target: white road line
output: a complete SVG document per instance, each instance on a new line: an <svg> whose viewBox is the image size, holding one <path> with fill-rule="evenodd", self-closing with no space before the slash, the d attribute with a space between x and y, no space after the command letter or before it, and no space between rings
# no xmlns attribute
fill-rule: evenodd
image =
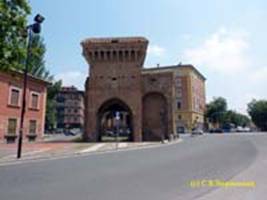
<svg viewBox="0 0 267 200"><path fill-rule="evenodd" d="M97 144L86 149L84 149L78 152L81 153L85 153L95 151L99 149L104 146L106 145L103 143L99 143L101 144Z"/></svg>
<svg viewBox="0 0 267 200"><path fill-rule="evenodd" d="M129 145L126 143L119 143L118 147L121 148L125 148Z"/></svg>

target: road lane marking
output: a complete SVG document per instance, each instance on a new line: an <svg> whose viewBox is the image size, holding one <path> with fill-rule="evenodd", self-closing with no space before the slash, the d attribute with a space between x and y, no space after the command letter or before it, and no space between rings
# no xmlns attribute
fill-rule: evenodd
<svg viewBox="0 0 267 200"><path fill-rule="evenodd" d="M106 145L107 144L101 143L99 144L97 144L88 148L82 150L77 153L86 153L96 151Z"/></svg>
<svg viewBox="0 0 267 200"><path fill-rule="evenodd" d="M126 143L119 143L118 147L121 148L125 148L129 145Z"/></svg>

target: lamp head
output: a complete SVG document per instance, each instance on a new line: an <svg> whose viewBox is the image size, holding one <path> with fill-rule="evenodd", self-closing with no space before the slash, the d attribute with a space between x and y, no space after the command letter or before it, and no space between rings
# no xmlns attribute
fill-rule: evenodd
<svg viewBox="0 0 267 200"><path fill-rule="evenodd" d="M38 14L34 17L34 21L37 23L41 24L45 19L42 15Z"/></svg>

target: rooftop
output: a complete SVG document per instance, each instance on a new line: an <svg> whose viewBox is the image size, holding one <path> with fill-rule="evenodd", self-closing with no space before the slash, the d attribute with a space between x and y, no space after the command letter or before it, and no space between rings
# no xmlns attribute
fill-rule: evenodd
<svg viewBox="0 0 267 200"><path fill-rule="evenodd" d="M147 72L152 71L156 71L160 72L164 70L174 70L178 68L189 68L196 72L202 79L203 77L203 80L206 80L206 77L199 72L193 65L189 64L178 64L178 65L162 66L155 67L149 68L143 68L142 71Z"/></svg>
<svg viewBox="0 0 267 200"><path fill-rule="evenodd" d="M83 94L84 92L84 91L79 90L74 86L63 86L60 91L62 93L79 93Z"/></svg>
<svg viewBox="0 0 267 200"><path fill-rule="evenodd" d="M108 37L106 38L89 38L82 41L82 43L88 43L101 44L118 43L136 43L143 42L141 43L146 42L147 44L148 40L146 38L142 37Z"/></svg>
<svg viewBox="0 0 267 200"><path fill-rule="evenodd" d="M0 70L0 73L12 75L10 76L18 76L22 78L23 78L24 74L24 72L22 71L20 71L12 69L10 70L6 70L4 71ZM34 76L28 73L29 80L30 79L34 81L40 82L40 83L48 85L52 83L48 81Z"/></svg>

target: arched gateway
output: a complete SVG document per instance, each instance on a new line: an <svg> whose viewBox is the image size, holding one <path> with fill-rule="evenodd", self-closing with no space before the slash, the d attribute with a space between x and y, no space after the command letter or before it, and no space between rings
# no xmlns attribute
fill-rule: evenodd
<svg viewBox="0 0 267 200"><path fill-rule="evenodd" d="M108 135L114 135L116 127L115 120L115 114L119 115L121 128L119 127L121 134L127 136L125 139L132 141L142 141L142 76L141 72L145 58L148 42L145 38L139 37L134 37L132 38L94 38L86 40L82 42L84 56L90 65L90 73L86 83L85 106L85 128L84 139L88 141L102 141L106 139Z"/></svg>
<svg viewBox="0 0 267 200"><path fill-rule="evenodd" d="M120 141L132 141L133 139L133 127L132 118L133 120L132 112L128 106L122 101L118 99L112 99L107 101L99 108L99 109L97 113L97 128L98 140L101 141L114 141L114 137L118 137L117 139Z"/></svg>
<svg viewBox="0 0 267 200"><path fill-rule="evenodd" d="M190 86L178 84L181 76L188 72L191 77L191 72L187 70L195 70L190 65L184 69L177 65L173 70L168 67L164 68L144 69L143 66L147 50L148 40L142 37L131 37L129 38L93 38L85 40L81 43L83 48L83 54L90 66L89 75L85 84L85 103L84 140L92 142L103 141L115 141L116 137L119 136L120 141L131 141L135 142L146 141L159 141L165 139L172 138L171 135L176 133L176 121L182 120L181 112L184 116L184 108L189 109L187 105L192 104L183 104L183 110L177 110L175 101L184 102L189 98L187 91L182 88L190 88ZM190 112L187 119L191 119ZM180 74L180 67L182 70ZM173 84L177 82L177 85Z"/></svg>

